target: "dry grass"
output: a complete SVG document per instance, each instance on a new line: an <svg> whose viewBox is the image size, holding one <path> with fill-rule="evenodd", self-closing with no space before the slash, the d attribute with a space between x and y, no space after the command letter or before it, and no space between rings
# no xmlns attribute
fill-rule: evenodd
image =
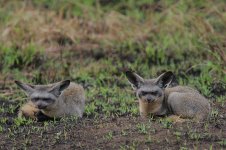
<svg viewBox="0 0 226 150"><path fill-rule="evenodd" d="M87 17L74 17L66 19L56 12L51 10L43 10L31 8L24 7L15 11L15 12L5 26L1 26L0 30L1 34L0 42L6 45L10 46L13 44L20 45L23 49L27 44L32 43L47 48L53 47L57 45L74 44L76 45L89 44L93 45L98 44L98 45L103 44L113 46L113 43L120 42L125 40L134 41L145 38L148 34L148 30L152 27L148 25L148 22L142 23L142 24L137 21L123 15L117 12L112 11L104 15L101 19L93 20Z"/></svg>
<svg viewBox="0 0 226 150"><path fill-rule="evenodd" d="M161 45L164 41L164 40L172 42L167 45L171 49L180 49L184 46L186 49L191 50L197 49L195 42L206 43L213 41L213 37L217 37L216 41L221 42L225 41L224 37L226 30L225 26L226 18L225 4L220 3L210 6L215 2L209 2L204 8L194 7L193 9L183 8L187 4L182 2L176 2L172 5L168 5L163 2L159 2L158 5L161 9L159 14L154 8L155 4L146 6L147 8L143 11L146 17L141 20L129 15L125 15L116 10L111 10L105 11L100 8L98 9L94 9L80 4L83 14L82 16L75 16L65 17L65 10L71 11L76 3L65 4L63 8L56 10L43 8L34 6L30 3L13 1L9 2L6 1L1 9L6 12L8 7L12 5L15 7L6 23L0 25L0 31L1 35L0 42L7 46L16 45L23 48L32 43L50 50L59 46L75 45L79 45L80 48L86 49L88 43L88 47L95 48L99 46L114 47L123 41L134 43L134 42L143 43L146 41L150 41L154 43L154 45ZM220 32L219 27L215 27L217 22L220 27ZM181 39L182 37L184 41L177 41ZM193 4L188 2L189 6ZM178 9L178 7L182 7L183 9ZM94 14L96 15L90 15L90 13Z"/></svg>

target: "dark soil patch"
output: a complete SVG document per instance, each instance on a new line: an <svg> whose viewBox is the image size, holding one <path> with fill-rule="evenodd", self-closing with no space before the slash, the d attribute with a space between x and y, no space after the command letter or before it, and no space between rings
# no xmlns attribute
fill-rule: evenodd
<svg viewBox="0 0 226 150"><path fill-rule="evenodd" d="M55 149L112 149L127 148L145 149L149 148L154 149L179 149L183 147L202 149L209 149L211 145L213 149L225 148L226 130L226 112L224 108L217 105L213 108L218 108L220 112L219 116L210 118L209 121L202 123L197 123L187 122L180 124L172 124L169 126L165 126L165 123L160 121L160 119L152 120L144 120L139 117L134 117L130 116L101 118L96 119L83 117L85 118L75 121L70 120L64 121L57 121L47 126L46 126L44 122L39 122L24 126L13 127L13 123L10 124L6 123L3 131L0 136L0 149L12 149L13 147L17 149L22 149L26 147L30 149L48 148ZM16 114L9 114L1 113L0 117L7 117L12 121ZM0 100L0 104L7 107L13 103ZM144 129L141 128L142 124ZM17 105L14 102L13 105Z"/></svg>
<svg viewBox="0 0 226 150"><path fill-rule="evenodd" d="M218 82L214 82L216 83L212 83L211 87L210 85L211 89L210 91L216 96L226 95L226 83Z"/></svg>

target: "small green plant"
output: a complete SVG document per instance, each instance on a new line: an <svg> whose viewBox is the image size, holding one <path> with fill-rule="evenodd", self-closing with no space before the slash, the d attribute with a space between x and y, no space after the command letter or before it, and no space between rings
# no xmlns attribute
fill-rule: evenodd
<svg viewBox="0 0 226 150"><path fill-rule="evenodd" d="M3 128L0 124L0 132L4 131L3 130Z"/></svg>
<svg viewBox="0 0 226 150"><path fill-rule="evenodd" d="M1 124L5 124L7 122L8 118L6 117L2 117L1 119L0 117L0 122Z"/></svg>
<svg viewBox="0 0 226 150"><path fill-rule="evenodd" d="M104 139L111 140L113 137L113 132L111 131L107 133L104 137Z"/></svg>
<svg viewBox="0 0 226 150"><path fill-rule="evenodd" d="M172 120L167 118L162 118L160 119L159 120L159 121L164 128L172 128Z"/></svg>
<svg viewBox="0 0 226 150"><path fill-rule="evenodd" d="M177 142L178 141L180 141L182 134L181 132L177 131L172 134L176 135Z"/></svg>
<svg viewBox="0 0 226 150"><path fill-rule="evenodd" d="M55 135L55 139L58 140L59 140L61 135L62 135L62 134L61 130L59 133L58 131Z"/></svg>
<svg viewBox="0 0 226 150"><path fill-rule="evenodd" d="M0 113L1 113L5 112L5 108L4 107L0 107Z"/></svg>
<svg viewBox="0 0 226 150"><path fill-rule="evenodd" d="M221 146L226 146L226 139L220 139L222 140L218 142Z"/></svg>
<svg viewBox="0 0 226 150"><path fill-rule="evenodd" d="M137 128L139 133L143 134L147 134L148 132L148 128L150 128L146 125L142 123L138 123L140 124L137 124Z"/></svg>
<svg viewBox="0 0 226 150"><path fill-rule="evenodd" d="M219 113L218 109L212 109L211 114L210 113L211 117L216 118L218 117Z"/></svg>
<svg viewBox="0 0 226 150"><path fill-rule="evenodd" d="M180 150L188 150L189 148L184 147L180 147Z"/></svg>
<svg viewBox="0 0 226 150"><path fill-rule="evenodd" d="M128 135L127 131L123 130L121 132L122 137L123 136L127 136Z"/></svg>
<svg viewBox="0 0 226 150"><path fill-rule="evenodd" d="M222 108L225 104L226 100L226 96L219 96L221 97L217 97L217 102L221 104Z"/></svg>
<svg viewBox="0 0 226 150"><path fill-rule="evenodd" d="M145 144L149 144L153 143L153 140L151 136L149 135L146 140L145 143Z"/></svg>
<svg viewBox="0 0 226 150"><path fill-rule="evenodd" d="M24 125L28 125L34 122L32 121L34 120L23 118L25 117L18 117L14 119L15 128L16 127L18 127Z"/></svg>
<svg viewBox="0 0 226 150"><path fill-rule="evenodd" d="M192 140L196 140L196 141L200 140L201 136L201 134L196 132L190 132L189 134L189 138Z"/></svg>

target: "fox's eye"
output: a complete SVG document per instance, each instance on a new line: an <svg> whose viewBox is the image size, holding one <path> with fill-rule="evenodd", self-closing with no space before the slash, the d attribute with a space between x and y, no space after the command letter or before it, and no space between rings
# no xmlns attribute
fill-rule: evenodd
<svg viewBox="0 0 226 150"><path fill-rule="evenodd" d="M156 91L147 91L149 92L145 91L142 91L141 94L142 95L144 96L149 94L153 95L157 95L159 93Z"/></svg>
<svg viewBox="0 0 226 150"><path fill-rule="evenodd" d="M50 101L52 99L47 98L43 98L44 101Z"/></svg>
<svg viewBox="0 0 226 150"><path fill-rule="evenodd" d="M157 94L158 96L158 92L156 91L152 91L151 94L156 96Z"/></svg>
<svg viewBox="0 0 226 150"><path fill-rule="evenodd" d="M31 100L36 101L40 100L38 99L40 98L34 98Z"/></svg>
<svg viewBox="0 0 226 150"><path fill-rule="evenodd" d="M145 91L141 91L143 92L139 93L143 96L147 95L149 93Z"/></svg>

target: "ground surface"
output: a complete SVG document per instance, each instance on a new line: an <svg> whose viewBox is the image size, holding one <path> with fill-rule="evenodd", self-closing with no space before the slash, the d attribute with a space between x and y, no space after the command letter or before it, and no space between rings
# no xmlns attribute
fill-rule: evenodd
<svg viewBox="0 0 226 150"><path fill-rule="evenodd" d="M92 0L82 1L62 1L58 3L51 0L35 1L0 1L0 122L0 149L60 149L64 148L71 149L184 149L226 149L226 55L226 45L225 41L226 29L226 3L221 1L199 1L195 2L177 1L155 1L151 2L146 0L136 1L101 1L97 2ZM145 120L139 117L138 104L135 95L123 72L127 68L134 70L145 78L152 78L169 69L174 72L179 85L188 85L200 91L209 101L211 105L211 110L208 120L198 123L190 121L175 124L167 118L149 118ZM14 84L14 80L37 84L45 84L58 81L68 79L85 86L87 100L84 117L80 119L73 117L53 121L39 122L27 119L17 119L17 112L19 107L26 102L26 95Z"/></svg>

